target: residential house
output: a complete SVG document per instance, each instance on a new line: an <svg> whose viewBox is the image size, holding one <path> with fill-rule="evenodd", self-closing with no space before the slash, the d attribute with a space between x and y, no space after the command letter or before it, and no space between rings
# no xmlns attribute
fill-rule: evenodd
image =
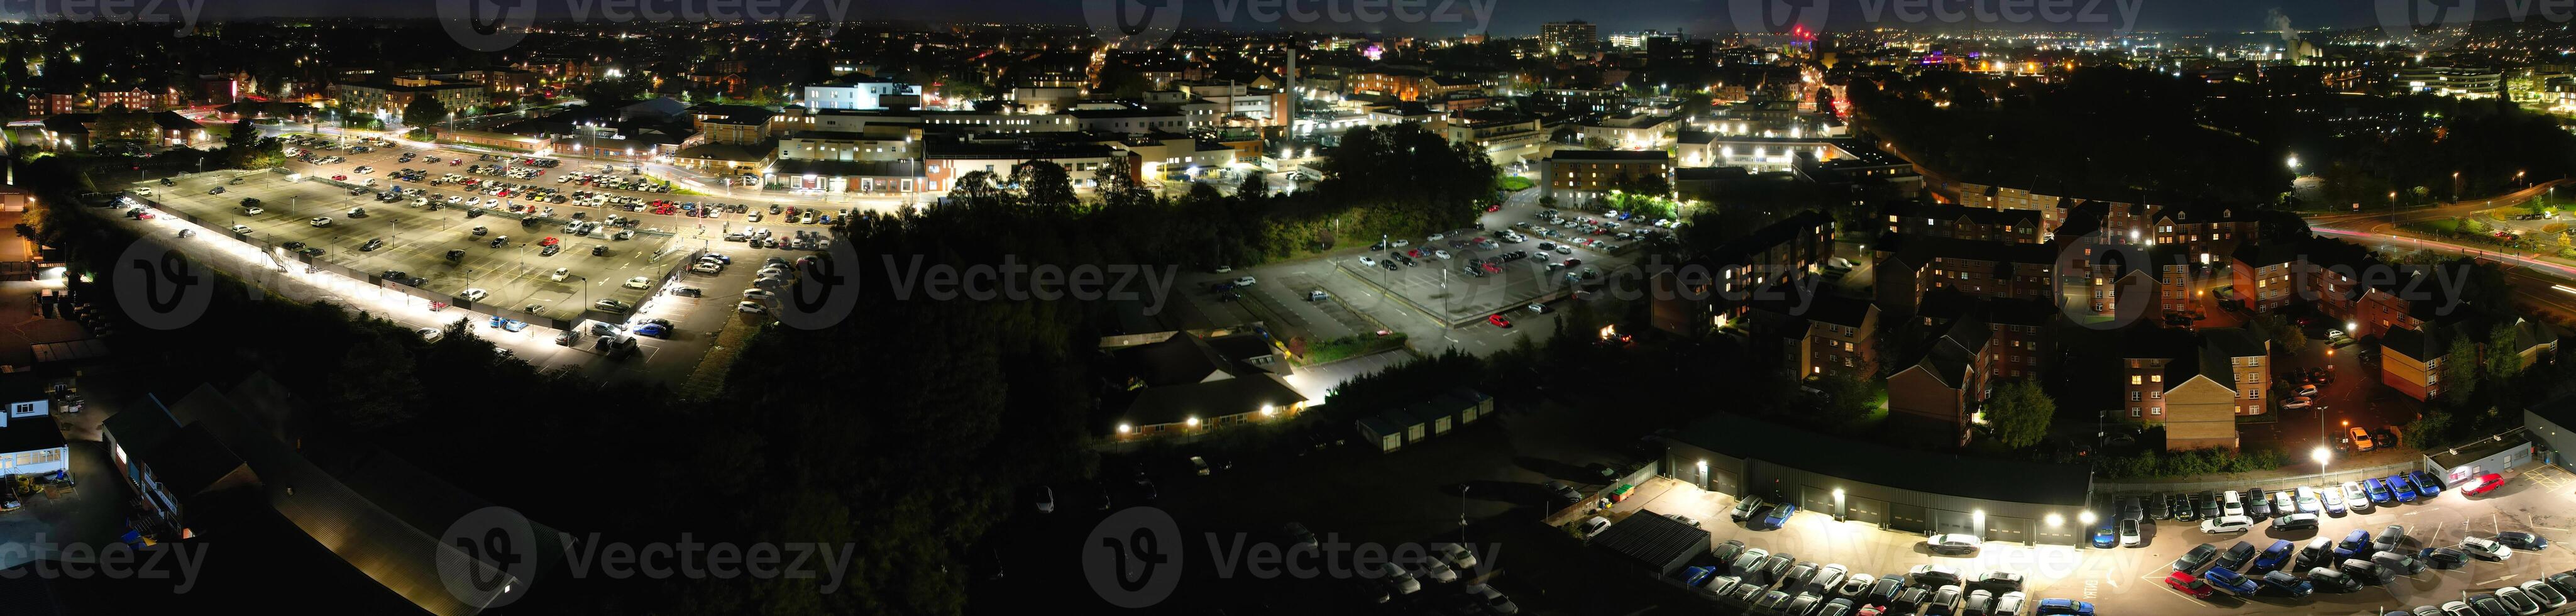
<svg viewBox="0 0 2576 616"><path fill-rule="evenodd" d="M1124 380L1117 385L1122 392L1103 404L1112 410L1117 423L1106 435L1119 440L1146 438L1194 438L1210 429L1292 417L1304 410L1308 401L1283 379L1293 372L1288 362L1263 334L1239 333L1209 337L1191 332L1173 332L1151 342L1152 336L1121 336L1104 339L1104 349L1123 370Z"/></svg>

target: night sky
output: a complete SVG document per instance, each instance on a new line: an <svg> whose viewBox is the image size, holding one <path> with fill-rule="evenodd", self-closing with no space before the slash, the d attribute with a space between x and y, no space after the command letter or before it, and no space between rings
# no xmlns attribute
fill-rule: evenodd
<svg viewBox="0 0 2576 616"><path fill-rule="evenodd" d="M1491 8L1491 33L1508 37L1534 34L1540 22L1581 19L1601 24L1603 34L1634 30L1679 28L1692 33L1734 32L1730 15L1733 3L1770 4L1780 0L1422 0L1429 9L1452 3L1450 12L1468 16L1464 21L1406 23L1389 18L1377 23L1265 21L1253 18L1249 3L1263 0L1088 0L1102 2L1142 2L1144 6L1182 5L1184 26L1256 30L1355 32L1439 36L1472 32L1475 22L1467 7L1480 2ZM2277 8L2295 29L2377 26L2376 2L2416 2L2412 0L2275 0L2268 2L2236 0L2049 0L2107 18L2051 28L2043 24L1994 23L1995 29L2106 32L2120 25L2122 3L2135 10L2135 31L2270 31L2269 14ZM890 2L885 0L774 0L821 16L828 2L844 2L851 20L994 21L1081 24L1084 0L971 0ZM485 2L489 0L382 0L362 3L342 0L203 0L208 18L365 16L370 17L429 17L439 2ZM1909 22L1889 17L1902 2L1925 0L1828 0L1827 30L1916 23L1926 30L1961 30L1974 23ZM493 6L536 5L541 16L560 17L576 14L576 7L588 7L596 14L600 3L620 0L501 0ZM738 4L746 0L639 0L653 6L695 6L710 2ZM1356 0L1286 0L1306 7L1351 6ZM2501 16L2505 2L2483 2L2481 17ZM1962 6L1974 0L1931 0L1947 6ZM1864 18L1874 10L1883 17L1875 23ZM1989 4L2043 0L1982 0ZM2475 0L2433 0L2438 4ZM1221 18L1232 8L1233 20ZM1802 4L1813 0L1785 0Z"/></svg>

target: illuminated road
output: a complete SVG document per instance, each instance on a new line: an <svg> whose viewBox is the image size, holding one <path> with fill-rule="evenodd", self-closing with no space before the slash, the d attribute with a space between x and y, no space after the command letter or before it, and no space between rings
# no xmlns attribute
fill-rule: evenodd
<svg viewBox="0 0 2576 616"><path fill-rule="evenodd" d="M2576 280L2576 268L2556 260L2488 250L2415 237L2321 227L2311 227L2317 233L2342 237L2367 245L2375 244L2404 249L2420 249L2469 256L2501 265L2514 288L2513 297L2531 307L2552 312L2566 319L2576 319Z"/></svg>

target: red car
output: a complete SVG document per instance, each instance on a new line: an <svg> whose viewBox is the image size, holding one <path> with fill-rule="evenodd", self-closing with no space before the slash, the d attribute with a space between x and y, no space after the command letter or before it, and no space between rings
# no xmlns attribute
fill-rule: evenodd
<svg viewBox="0 0 2576 616"><path fill-rule="evenodd" d="M1508 328L1512 327L1512 322L1501 315L1496 314L1488 316L1488 322L1499 327Z"/></svg>
<svg viewBox="0 0 2576 616"><path fill-rule="evenodd" d="M549 236L542 239L539 243L540 246L550 246L558 244L560 240L558 238Z"/></svg>
<svg viewBox="0 0 2576 616"><path fill-rule="evenodd" d="M142 220L151 220L156 218L155 213L147 211L146 212L142 212L137 215L137 219Z"/></svg>
<svg viewBox="0 0 2576 616"><path fill-rule="evenodd" d="M2505 480L2500 474L2490 473L2476 478L2476 484L2462 490L2462 494L2471 496L2483 494L2494 490L2504 485Z"/></svg>
<svg viewBox="0 0 2576 616"><path fill-rule="evenodd" d="M1485 210L1487 212L1496 212L1500 210L1501 204L1493 204L1486 207Z"/></svg>
<svg viewBox="0 0 2576 616"><path fill-rule="evenodd" d="M2191 597L2204 599L2212 596L2216 593L2213 588L2190 573L2178 571L2173 571L2165 579L2165 584Z"/></svg>
<svg viewBox="0 0 2576 616"><path fill-rule="evenodd" d="M1418 249L1413 249L1406 252L1407 256L1417 258L1423 258L1423 253Z"/></svg>
<svg viewBox="0 0 2576 616"><path fill-rule="evenodd" d="M335 181L345 181L348 177L344 174L336 174L330 177Z"/></svg>

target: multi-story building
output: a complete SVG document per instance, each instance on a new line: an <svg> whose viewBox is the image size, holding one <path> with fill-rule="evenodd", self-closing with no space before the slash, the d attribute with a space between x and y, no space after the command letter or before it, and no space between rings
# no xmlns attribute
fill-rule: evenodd
<svg viewBox="0 0 2576 616"><path fill-rule="evenodd" d="M2503 88L2503 71L2489 67L2446 65L2421 65L2399 69L2391 83L2401 93L2415 93L2464 98L2493 98L2501 95Z"/></svg>
<svg viewBox="0 0 2576 616"><path fill-rule="evenodd" d="M1530 147L1546 140L1539 117L1497 109L1481 109L1451 113L1438 129L1445 134L1449 141L1475 144L1491 156L1516 149Z"/></svg>
<svg viewBox="0 0 2576 616"><path fill-rule="evenodd" d="M1615 113L1625 110L1625 96L1620 90L1603 88L1544 88L1530 94L1527 103L1533 111L1545 113Z"/></svg>
<svg viewBox="0 0 2576 616"><path fill-rule="evenodd" d="M2057 362L2053 341L2047 330L2060 315L2055 306L2050 303L2021 299L1975 297L1951 288L1925 293L1913 316L1915 324L1927 328L1943 328L1960 319L1972 317L1987 324L1992 340L1987 349L1987 362L1995 378L2035 377L2050 371Z"/></svg>
<svg viewBox="0 0 2576 616"><path fill-rule="evenodd" d="M1741 314L1746 301L1756 298L1754 291L1804 277L1832 255L1836 223L1830 215L1812 210L1796 214L1735 239L1680 266L1652 272L1653 286L1658 292L1651 305L1651 320L1658 329L1681 334L1698 334L1723 325L1732 317Z"/></svg>
<svg viewBox="0 0 2576 616"><path fill-rule="evenodd" d="M2299 293L2295 285L2302 262L2298 244L2285 243L2241 242L2231 256L2230 263L2233 301L2237 301L2251 312L2266 313L2277 311L2289 306Z"/></svg>
<svg viewBox="0 0 2576 616"><path fill-rule="evenodd" d="M461 113L470 108L480 107L490 103L489 90L481 83L437 81L423 76L404 76L385 81L333 83L331 87L331 95L343 110L389 118L399 118L413 99L424 96L432 97L452 112Z"/></svg>
<svg viewBox="0 0 2576 616"><path fill-rule="evenodd" d="M2237 448L2236 417L2269 412L2263 394L2270 387L2269 343L2249 331L2236 328L2212 328L2199 331L2141 325L2125 330L2121 350L2122 405L2130 421L2166 426L2168 450Z"/></svg>
<svg viewBox="0 0 2576 616"><path fill-rule="evenodd" d="M1671 164L1670 155L1664 151L1574 150L1560 150L1540 161L1542 196L1560 199L1587 199L1600 197L1642 178L1661 178L1669 187Z"/></svg>
<svg viewBox="0 0 2576 616"><path fill-rule="evenodd" d="M1809 325L1799 342L1799 365L1796 373L1800 379L1828 376L1869 379L1877 374L1875 347L1879 316L1877 307L1868 301L1831 294L1818 294L1812 298L1804 314Z"/></svg>
<svg viewBox="0 0 2576 616"><path fill-rule="evenodd" d="M1881 208L1887 221L1885 232L1896 234L1980 241L2042 244L2045 234L2039 212L2030 210L2002 210L1938 204L1927 204L1914 201L1894 201Z"/></svg>
<svg viewBox="0 0 2576 616"><path fill-rule="evenodd" d="M922 89L917 85L902 83L891 80L872 77L858 77L828 83L803 86L800 104L811 110L873 110L895 108L918 108Z"/></svg>
<svg viewBox="0 0 2576 616"><path fill-rule="evenodd" d="M2056 247L2040 244L1965 240L1937 237L1883 236L1876 252L1877 297L1883 310L1912 313L1924 293L1942 289L1954 289L1974 297L2019 299L2052 302L2056 292Z"/></svg>
<svg viewBox="0 0 2576 616"><path fill-rule="evenodd" d="M1420 68L1397 66L1376 66L1351 74L1347 80L1347 86L1352 93L1384 95L1403 101L1414 101L1424 99L1430 78L1428 71Z"/></svg>
<svg viewBox="0 0 2576 616"><path fill-rule="evenodd" d="M1588 55L1600 51L1601 41L1597 25L1578 20L1563 22L1550 22L1542 24L1539 40L1549 53L1557 54Z"/></svg>
<svg viewBox="0 0 2576 616"><path fill-rule="evenodd" d="M1587 142L1598 141L1620 149L1660 149L1673 144L1677 124L1671 116L1627 113L1619 113L1579 125L1578 130Z"/></svg>
<svg viewBox="0 0 2576 616"><path fill-rule="evenodd" d="M1963 443L1970 425L1975 421L1978 406L1989 397L1991 379L1989 347L1992 343L1992 330L1978 315L1972 313L1950 321L1925 340L1913 344L1886 383L1890 417L1922 421L1939 426Z"/></svg>
<svg viewBox="0 0 2576 616"><path fill-rule="evenodd" d="M2443 392L2443 365L2452 344L2472 342L2454 340L2449 327L2437 327L2427 329L2397 328L2387 332L2381 337L2382 358L2381 383L2403 394L2418 400L2430 400Z"/></svg>

